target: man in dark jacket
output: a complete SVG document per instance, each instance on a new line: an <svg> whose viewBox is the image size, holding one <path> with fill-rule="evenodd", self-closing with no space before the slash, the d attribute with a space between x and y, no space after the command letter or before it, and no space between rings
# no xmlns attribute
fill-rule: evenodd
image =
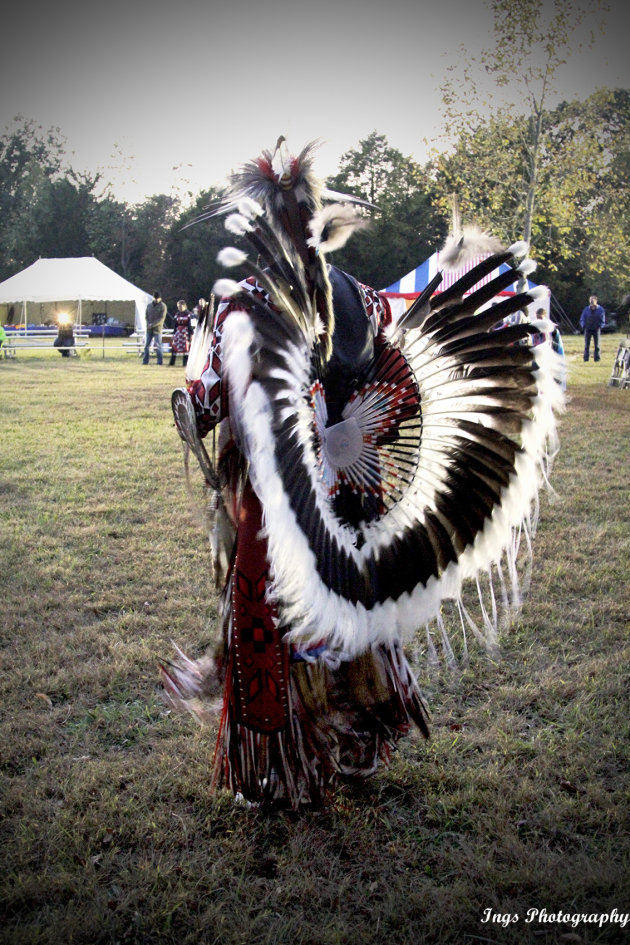
<svg viewBox="0 0 630 945"><path fill-rule="evenodd" d="M591 338L593 339L594 347L594 361L600 361L600 330L605 324L605 311L598 303L597 295L590 295L589 304L582 312L580 320L580 325L584 332L584 362L589 360Z"/></svg>
<svg viewBox="0 0 630 945"><path fill-rule="evenodd" d="M159 366L163 364L162 332L167 312L167 308L161 297L161 292L154 292L153 299L147 306L145 315L146 323L145 345L142 364L148 364L151 341L155 338L157 362Z"/></svg>

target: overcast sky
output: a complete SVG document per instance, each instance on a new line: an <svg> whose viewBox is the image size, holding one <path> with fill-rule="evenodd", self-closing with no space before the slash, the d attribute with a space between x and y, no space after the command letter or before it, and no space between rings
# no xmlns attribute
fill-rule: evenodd
<svg viewBox="0 0 630 945"><path fill-rule="evenodd" d="M70 164L79 171L101 169L119 198L134 202L156 193L184 193L220 183L231 168L271 146L282 132L295 150L314 138L323 140L316 166L322 177L336 170L340 156L374 130L386 135L391 145L421 161L427 156L423 140L440 132L440 84L461 43L473 54L489 43L490 15L482 0L256 0L210 0L111 0L107 3L71 0L39 5L19 4L3 16L3 52L0 64L0 132L20 113L45 127L58 126L66 139ZM600 86L630 87L627 0L613 0L607 30L591 51L576 53L561 75L560 90L564 98L583 97Z"/></svg>

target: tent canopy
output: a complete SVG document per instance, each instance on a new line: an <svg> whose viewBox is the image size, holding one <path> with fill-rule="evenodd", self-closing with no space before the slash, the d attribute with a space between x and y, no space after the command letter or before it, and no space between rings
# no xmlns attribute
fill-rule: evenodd
<svg viewBox="0 0 630 945"><path fill-rule="evenodd" d="M69 300L86 301L126 301L135 303L135 330L144 332L146 307L152 296L135 286L93 257L41 259L0 284L0 303L6 304L31 302L44 303Z"/></svg>
<svg viewBox="0 0 630 945"><path fill-rule="evenodd" d="M405 309L426 287L438 272L442 272L442 281L436 290L435 294L445 291L460 278L490 255L482 254L472 257L461 267L455 269L443 268L439 250L430 257L413 270L381 292L389 298L395 317L403 313ZM499 268L488 274L466 294L470 293L488 282L499 274L509 271L507 264L502 264ZM535 308L543 307L549 315L549 300L542 299L537 302ZM510 295L516 292L516 278L514 283L503 290L502 295ZM528 280L528 288L535 288L536 284ZM534 315L534 311L530 311L530 316Z"/></svg>

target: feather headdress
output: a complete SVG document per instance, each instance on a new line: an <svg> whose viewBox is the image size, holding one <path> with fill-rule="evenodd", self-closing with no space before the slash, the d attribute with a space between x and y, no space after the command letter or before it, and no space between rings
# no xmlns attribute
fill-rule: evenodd
<svg viewBox="0 0 630 945"><path fill-rule="evenodd" d="M246 163L232 174L229 188L225 196L191 223L196 223L219 214L228 214L226 225L228 231L245 238L259 258L261 266L252 266L244 259L239 260L249 274L258 273L263 266L278 280L278 285L289 285L298 294L300 306L317 335L321 358L330 358L334 320L331 292L324 253L341 248L354 231L367 225L367 219L357 213L356 207L372 207L364 201L326 189L313 171L313 157L318 143L308 143L297 156L289 153L282 135L273 150L266 150L256 159ZM336 202L322 206L324 200Z"/></svg>

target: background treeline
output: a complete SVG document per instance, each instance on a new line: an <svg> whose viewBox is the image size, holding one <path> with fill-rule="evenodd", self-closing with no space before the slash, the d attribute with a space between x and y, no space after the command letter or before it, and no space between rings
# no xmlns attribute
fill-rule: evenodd
<svg viewBox="0 0 630 945"><path fill-rule="evenodd" d="M509 242L531 233L532 253L539 265L536 278L550 287L557 301L574 320L593 290L610 312L627 313L630 289L630 90L601 90L582 101L565 102L536 116L518 116L508 111L461 123L448 144L422 166L390 146L385 136L374 131L341 158L337 173L326 182L331 188L360 196L379 207L369 227L335 255L335 262L370 284L382 289L419 264L442 243L450 226L454 202L458 205L463 223L477 223ZM220 218L182 229L221 193L210 187L184 206L176 198L161 194L133 206L116 200L107 181L68 166L60 131L45 131L29 119L17 118L0 139L0 279L5 279L41 257L94 256L132 282L151 292L158 287L171 308L180 296L193 305L199 296L207 296L220 272L215 255L230 240Z"/></svg>

